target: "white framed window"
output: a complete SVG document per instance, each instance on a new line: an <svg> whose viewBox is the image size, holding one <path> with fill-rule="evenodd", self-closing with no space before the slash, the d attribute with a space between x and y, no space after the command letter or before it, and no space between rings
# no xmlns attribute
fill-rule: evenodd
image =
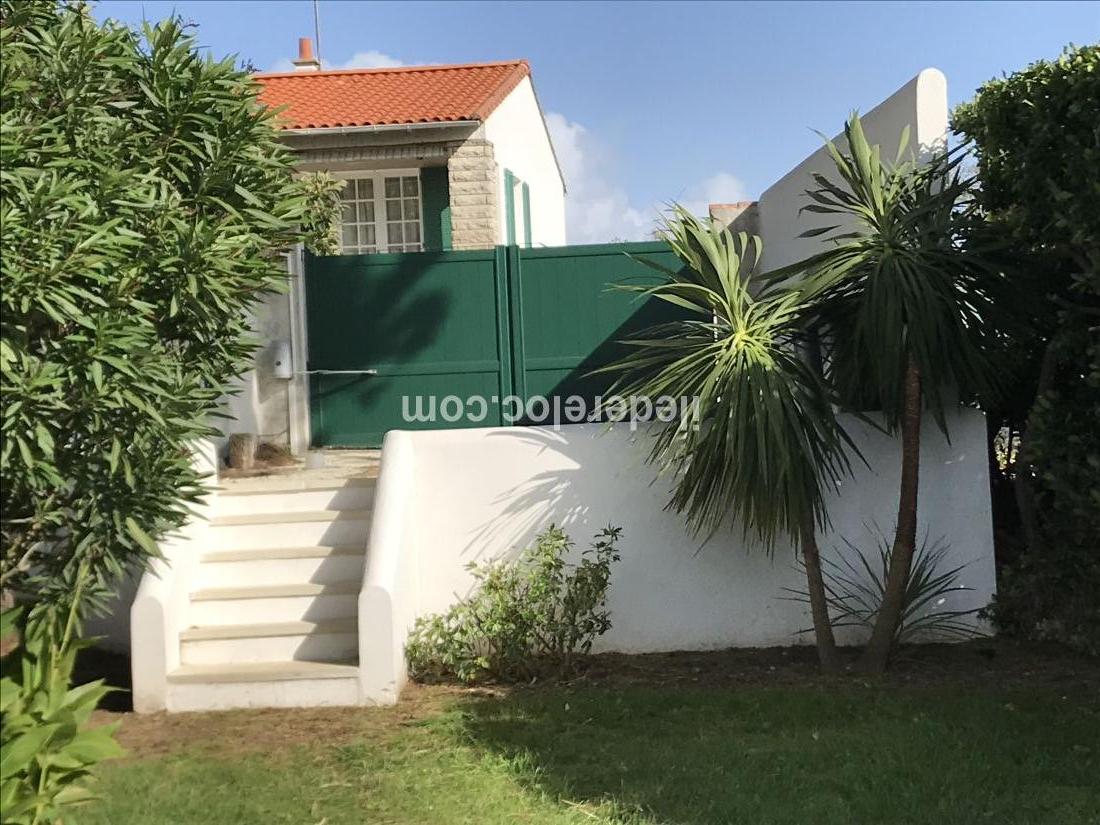
<svg viewBox="0 0 1100 825"><path fill-rule="evenodd" d="M341 229L341 251L345 254L421 251L423 234L419 170L387 170L376 172L354 172L336 174L346 181L342 195L343 213Z"/></svg>

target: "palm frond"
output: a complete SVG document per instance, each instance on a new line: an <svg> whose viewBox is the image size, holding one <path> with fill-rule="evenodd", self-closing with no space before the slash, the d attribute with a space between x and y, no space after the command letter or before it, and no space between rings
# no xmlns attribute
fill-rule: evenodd
<svg viewBox="0 0 1100 825"><path fill-rule="evenodd" d="M803 236L816 236L829 245L825 250L802 261L764 275L766 283L796 283L813 306L809 322L821 332L829 380L847 403L861 409L882 409L889 429L895 428L901 417L905 369L911 358L922 374L926 405L941 428L946 431L945 408L957 388L969 393L996 394L996 375L987 361L999 302L1006 298L1009 282L980 245L966 242L974 181L961 175L962 151L943 152L918 161L905 133L893 161L884 160L878 147L870 144L856 115L845 126L845 147L828 140L825 145L834 165L835 178L815 173L804 211L836 217L831 228L808 230Z"/></svg>
<svg viewBox="0 0 1100 825"><path fill-rule="evenodd" d="M835 417L832 397L821 376L807 364L799 350L804 316L810 305L799 290L758 280L750 263L759 259L762 245L758 237L735 235L674 205L662 235L685 266L677 272L663 266L664 283L635 290L685 309L685 319L648 329L623 342L631 351L617 363L597 371L620 374L611 392L622 396L693 397L698 402L671 425L656 430L649 461L673 475L675 482L669 507L684 514L694 531L709 533L734 520L771 550L779 534L799 536L809 514L817 525L827 523L823 494L850 471L850 457L859 453Z"/></svg>
<svg viewBox="0 0 1100 825"><path fill-rule="evenodd" d="M980 608L958 609L951 605L953 595L974 590L958 583L966 564L946 568L945 563L950 547L943 538L931 541L927 533L915 554L904 592L902 614L895 636L898 643L919 639L929 641L954 641L983 635L971 618L978 614ZM827 600L834 627L853 626L869 629L873 627L882 604L890 563L893 541L877 530L875 552L864 551L845 537L841 539L846 549L834 556L822 556L822 564ZM810 598L805 590L785 588L791 600L808 603Z"/></svg>

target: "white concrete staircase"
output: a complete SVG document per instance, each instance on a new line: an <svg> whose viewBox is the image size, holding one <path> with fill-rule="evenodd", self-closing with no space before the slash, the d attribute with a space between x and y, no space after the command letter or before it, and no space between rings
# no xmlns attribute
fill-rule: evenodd
<svg viewBox="0 0 1100 825"><path fill-rule="evenodd" d="M363 575L375 484L371 478L237 480L226 484L213 501L213 515L192 580L184 630L179 634L180 666L168 673L167 709L177 711L251 707L284 707L359 704L357 603Z"/></svg>

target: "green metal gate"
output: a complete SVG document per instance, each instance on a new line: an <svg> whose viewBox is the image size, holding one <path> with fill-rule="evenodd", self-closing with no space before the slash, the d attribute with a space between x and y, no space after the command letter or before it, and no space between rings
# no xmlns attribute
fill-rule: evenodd
<svg viewBox="0 0 1100 825"><path fill-rule="evenodd" d="M312 444L321 447L378 447L389 429L432 429L466 426L497 426L507 423L502 401L507 398L582 396L590 401L607 387L611 378L585 376L591 370L616 358L622 350L616 341L642 327L667 319L675 310L664 302L645 300L610 286L616 283L653 283L657 275L628 255L642 255L675 266L675 257L662 242L530 249L498 247L494 250L307 257L305 280ZM485 398L484 408L464 406L464 415L453 420L442 402L451 398L451 409L473 397Z"/></svg>

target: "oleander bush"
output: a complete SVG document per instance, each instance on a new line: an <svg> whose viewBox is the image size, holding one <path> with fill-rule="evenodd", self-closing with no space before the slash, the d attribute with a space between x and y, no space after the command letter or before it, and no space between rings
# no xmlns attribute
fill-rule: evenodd
<svg viewBox="0 0 1100 825"><path fill-rule="evenodd" d="M0 5L0 312L2 525L0 529L0 582L5 608L18 601L21 611L4 613L5 632L20 643L4 660L4 714L1 738L3 822L57 822L66 817L67 805L85 798L84 784L95 761L111 752L103 734L86 731L83 724L104 690L95 684L68 689L84 616L102 609L121 576L139 571L158 555L157 539L182 524L204 485L190 457L193 441L214 433L209 417L255 347L249 333L249 308L286 279L279 250L331 237L332 183L321 178L294 178L291 155L280 146L272 118L256 101L256 84L233 60L207 57L176 18L137 32L116 23L97 24L82 3L1 0Z"/></svg>

